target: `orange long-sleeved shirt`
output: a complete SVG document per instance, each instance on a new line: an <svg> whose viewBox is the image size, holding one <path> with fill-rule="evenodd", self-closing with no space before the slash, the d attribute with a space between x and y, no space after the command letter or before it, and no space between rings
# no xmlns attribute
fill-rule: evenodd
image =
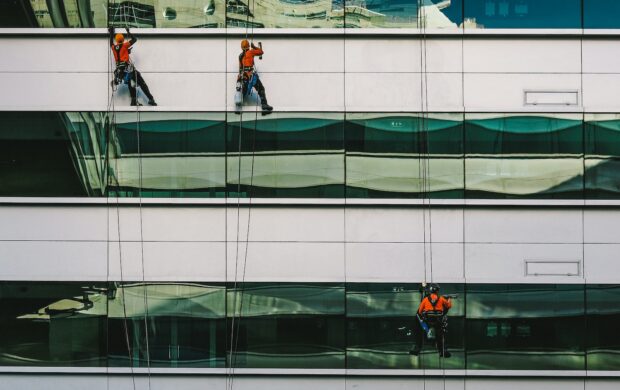
<svg viewBox="0 0 620 390"><path fill-rule="evenodd" d="M254 57L256 56L260 56L264 54L263 50L259 48L255 48L244 51L240 56L240 68L243 67L253 67L254 65Z"/></svg>
<svg viewBox="0 0 620 390"><path fill-rule="evenodd" d="M442 296L437 297L437 294L432 294L429 296L424 298L420 304L417 313L421 314L428 311L438 310L439 311L444 311L451 308L452 304L450 300ZM437 299L437 301L434 308L430 301L431 297L433 300Z"/></svg>

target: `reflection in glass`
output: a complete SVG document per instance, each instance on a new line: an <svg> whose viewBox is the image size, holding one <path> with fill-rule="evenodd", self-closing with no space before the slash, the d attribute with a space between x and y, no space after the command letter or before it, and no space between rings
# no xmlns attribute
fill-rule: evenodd
<svg viewBox="0 0 620 390"><path fill-rule="evenodd" d="M583 9L584 28L616 29L620 28L620 20L617 15L620 15L620 2L616 0L584 0L583 3L584 11Z"/></svg>
<svg viewBox="0 0 620 390"><path fill-rule="evenodd" d="M521 29L534 28L540 29L555 28L571 28L576 29L581 28L581 0L465 0L465 28L517 28Z"/></svg>
<svg viewBox="0 0 620 390"><path fill-rule="evenodd" d="M462 25L462 8L463 0L349 0L345 0L345 20L347 28L370 28L374 27L389 28L431 28L456 29Z"/></svg>
<svg viewBox="0 0 620 390"><path fill-rule="evenodd" d="M209 285L194 283L154 283L145 285L141 283L125 283L112 286L109 302L109 365L113 366L158 367L223 367L225 363L225 287L221 285ZM129 340L129 350L127 344Z"/></svg>
<svg viewBox="0 0 620 390"><path fill-rule="evenodd" d="M460 293L461 299L457 299L449 313L449 323L446 344L453 356L448 359L439 359L436 348L427 340L420 356L415 356L408 354L414 344L414 332L420 331L415 315L421 300L420 284L403 284L351 283L347 286L346 298L347 316L347 368L358 369L373 369L388 368L393 369L438 368L461 369L465 366L463 337L464 321L464 306L463 285L442 284L442 294Z"/></svg>
<svg viewBox="0 0 620 390"><path fill-rule="evenodd" d="M581 115L577 114L466 114L465 135L466 171L466 196L472 198L583 198L583 155L583 124Z"/></svg>
<svg viewBox="0 0 620 390"><path fill-rule="evenodd" d="M278 197L337 198L344 196L344 147L343 114L329 113L315 114L275 113L265 117L244 116L242 123L239 116L228 116L227 170L229 197Z"/></svg>
<svg viewBox="0 0 620 390"><path fill-rule="evenodd" d="M620 199L620 114L586 114L585 119L585 185L586 197L604 199Z"/></svg>
<svg viewBox="0 0 620 390"><path fill-rule="evenodd" d="M586 290L587 312L587 338L588 342L587 359L587 370L620 370L620 334L618 330L620 327L620 307L617 302L620 302L620 285L588 285Z"/></svg>
<svg viewBox="0 0 620 390"><path fill-rule="evenodd" d="M378 198L402 198L417 197L462 198L464 185L463 146L463 114L432 114L422 117L411 114L390 115L382 114L353 114L347 114L346 129L346 163L347 197Z"/></svg>
<svg viewBox="0 0 620 390"><path fill-rule="evenodd" d="M331 28L342 27L342 6L340 1L336 0L226 0L226 23L228 27L277 28Z"/></svg>
<svg viewBox="0 0 620 390"><path fill-rule="evenodd" d="M100 283L38 282L0 282L0 330L0 366L106 366L107 297L105 285Z"/></svg>
<svg viewBox="0 0 620 390"><path fill-rule="evenodd" d="M47 196L66 197L101 196L103 191L101 179L102 156L94 150L98 148L102 116L96 113L13 112L0 112L0 184L0 196Z"/></svg>
<svg viewBox="0 0 620 390"><path fill-rule="evenodd" d="M584 343L585 339L584 302L584 285L527 285L509 284L503 285L487 284L469 284L467 288L467 335L467 369L528 370L585 370Z"/></svg>
<svg viewBox="0 0 620 390"><path fill-rule="evenodd" d="M226 126L223 113L160 113L156 112L140 113L139 117L133 112L115 113L115 126L110 135L110 194L121 196L168 197L225 197L225 131Z"/></svg>
<svg viewBox="0 0 620 390"><path fill-rule="evenodd" d="M344 368L345 358L344 314L345 310L344 286L339 284L251 283L245 283L235 288L231 286L228 291L228 326L232 341L229 347L232 355L229 360L232 367L274 368Z"/></svg>

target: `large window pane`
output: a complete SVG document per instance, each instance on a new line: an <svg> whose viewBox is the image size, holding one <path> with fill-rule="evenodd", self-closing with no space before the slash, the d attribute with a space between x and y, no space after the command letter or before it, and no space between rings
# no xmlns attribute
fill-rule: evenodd
<svg viewBox="0 0 620 390"><path fill-rule="evenodd" d="M586 197L591 198L614 199L620 198L620 114L586 114L585 137L585 175Z"/></svg>
<svg viewBox="0 0 620 390"><path fill-rule="evenodd" d="M456 29L462 25L462 10L463 0L453 0L449 1L439 0L376 0L372 1L354 0L346 0L345 15L346 28L405 28Z"/></svg>
<svg viewBox="0 0 620 390"><path fill-rule="evenodd" d="M465 0L465 28L542 28L581 28L581 0Z"/></svg>
<svg viewBox="0 0 620 390"><path fill-rule="evenodd" d="M588 285L586 294L588 347L587 354L587 369L592 370L620 370L620 334L617 329L620 329L620 307L617 302L620 302L620 285Z"/></svg>
<svg viewBox="0 0 620 390"><path fill-rule="evenodd" d="M37 282L0 282L0 339L0 365L5 366L106 366L107 293L106 285L101 283Z"/></svg>
<svg viewBox="0 0 620 390"><path fill-rule="evenodd" d="M620 2L616 0L583 0L583 4L584 10L583 9L584 28L620 29L620 20L618 17L620 14Z"/></svg>
<svg viewBox="0 0 620 390"><path fill-rule="evenodd" d="M265 117L228 115L228 144L227 174L229 197L272 197L339 198L344 196L344 163L343 114L332 114L328 113L316 114L275 113Z"/></svg>
<svg viewBox="0 0 620 390"><path fill-rule="evenodd" d="M584 296L584 285L568 285L468 284L466 293L467 305L466 313L467 323L467 369L527 370L585 370L584 344L585 339Z"/></svg>
<svg viewBox="0 0 620 390"><path fill-rule="evenodd" d="M115 125L110 135L110 195L127 196L160 197L225 197L225 128L224 113L161 113L153 112L136 114L131 112L115 114Z"/></svg>
<svg viewBox="0 0 620 390"><path fill-rule="evenodd" d="M415 341L415 332L422 331L415 316L421 300L420 284L413 284L347 283L347 369L379 369L448 368L453 369L464 368L464 340L463 336L465 304L463 293L463 285L442 284L442 294L460 293L460 299L453 301L454 305L449 314L449 323L446 341L447 350L453 355L448 359L440 359L435 346L427 340L419 356L410 355L409 351L413 349Z"/></svg>
<svg viewBox="0 0 620 390"><path fill-rule="evenodd" d="M96 178L89 176L97 174L88 170L95 163L88 126L72 122L71 114L35 112L0 112L0 196L58 196L65 197L102 195L102 188L96 188Z"/></svg>
<svg viewBox="0 0 620 390"><path fill-rule="evenodd" d="M339 284L291 283L247 283L230 287L228 293L228 321L230 336L229 343L230 363L233 367L276 368L344 368L345 354L345 344L344 323L345 305L344 286Z"/></svg>
<svg viewBox="0 0 620 390"><path fill-rule="evenodd" d="M114 285L109 300L109 342L110 366L159 367L223 367L225 363L225 289L223 285L210 285L194 283L160 283L154 284L124 283Z"/></svg>
<svg viewBox="0 0 620 390"><path fill-rule="evenodd" d="M583 195L583 135L582 116L578 114L466 114L465 135L466 169L466 197L473 198L574 198L581 199Z"/></svg>
<svg viewBox="0 0 620 390"><path fill-rule="evenodd" d="M342 2L337 0L281 0L277 1L267 0L231 0L226 2L226 26L233 28L237 27L242 28L248 27L253 28L338 28L343 27L343 13Z"/></svg>
<svg viewBox="0 0 620 390"><path fill-rule="evenodd" d="M385 114L347 114L346 129L346 165L347 197L356 198L406 198L425 197L438 198L462 198L464 186L463 143L463 114L432 114L423 117L412 114L389 115Z"/></svg>

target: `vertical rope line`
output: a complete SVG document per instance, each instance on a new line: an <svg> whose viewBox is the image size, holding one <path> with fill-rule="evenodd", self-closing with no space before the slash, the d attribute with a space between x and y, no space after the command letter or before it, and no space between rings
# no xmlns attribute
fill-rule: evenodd
<svg viewBox="0 0 620 390"><path fill-rule="evenodd" d="M343 194L344 198L343 209L343 261L344 283L344 336L344 378L343 389L347 390L348 378L348 344L347 291L348 287L347 272L347 199L348 195L347 186L347 143L346 133L347 113L346 90L346 42L347 38L346 33L346 15L345 0L343 3L343 112L342 138L343 140L343 164L344 168L343 183Z"/></svg>
<svg viewBox="0 0 620 390"><path fill-rule="evenodd" d="M584 299L584 311L583 309L585 334L588 335L587 328L587 282L585 272L585 223L586 201L586 182L585 178L586 172L586 129L585 106L583 97L584 95L584 52L585 26L584 1L581 1L581 23L580 52L580 77L582 116L582 165L583 169L582 184L582 196L583 202L581 211L582 243L582 264L581 269L583 277ZM586 390L588 375L588 354L587 352L588 340L586 336L582 346L584 353L584 363L585 375L583 379L583 390Z"/></svg>

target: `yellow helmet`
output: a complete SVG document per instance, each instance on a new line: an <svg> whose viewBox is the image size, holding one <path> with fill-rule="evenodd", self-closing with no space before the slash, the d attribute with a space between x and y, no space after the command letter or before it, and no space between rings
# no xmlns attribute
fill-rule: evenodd
<svg viewBox="0 0 620 390"><path fill-rule="evenodd" d="M115 42L119 44L123 42L125 38L124 39L124 35L120 33L119 33L115 35Z"/></svg>
<svg viewBox="0 0 620 390"><path fill-rule="evenodd" d="M243 39L241 42L241 48L244 50L249 49L250 45L249 41L247 39Z"/></svg>

